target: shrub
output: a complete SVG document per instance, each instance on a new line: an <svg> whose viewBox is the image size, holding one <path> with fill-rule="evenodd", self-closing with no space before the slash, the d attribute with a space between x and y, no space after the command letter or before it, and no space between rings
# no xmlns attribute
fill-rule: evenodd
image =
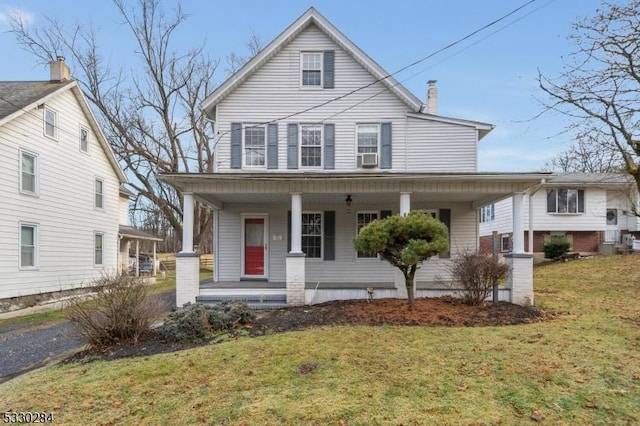
<svg viewBox="0 0 640 426"><path fill-rule="evenodd" d="M460 283L463 288L463 303L470 305L479 305L492 293L493 285L498 284L505 279L509 271L509 266L500 260L490 255L481 254L473 251L461 251L452 261L451 272L454 280Z"/></svg>
<svg viewBox="0 0 640 426"><path fill-rule="evenodd" d="M236 302L223 302L213 305L194 304L188 303L180 308L175 309L165 320L164 324L160 329L161 336L166 340L174 342L205 339L223 331L231 331L239 325L245 325L255 320L255 314L249 307L246 302L234 301Z"/></svg>
<svg viewBox="0 0 640 426"><path fill-rule="evenodd" d="M140 278L126 275L111 277L104 277L93 283L96 289L95 297L89 301L74 301L68 305L65 315L86 342L93 347L102 347L125 341L136 341L145 333L149 331L152 323L160 317L162 310L160 301L149 293L149 289Z"/></svg>
<svg viewBox="0 0 640 426"><path fill-rule="evenodd" d="M569 249L571 244L564 236L552 236L549 240L544 243L543 248L545 258L550 259L554 259L560 257L566 253Z"/></svg>

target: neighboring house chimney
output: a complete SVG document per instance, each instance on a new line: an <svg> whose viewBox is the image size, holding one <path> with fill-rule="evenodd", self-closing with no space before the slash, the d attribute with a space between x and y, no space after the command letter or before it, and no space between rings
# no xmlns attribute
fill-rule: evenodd
<svg viewBox="0 0 640 426"><path fill-rule="evenodd" d="M437 106L438 102L437 95L436 80L429 80L428 83L427 95L426 104L426 113L430 114L437 115Z"/></svg>
<svg viewBox="0 0 640 426"><path fill-rule="evenodd" d="M50 80L53 82L69 81L71 79L70 72L70 68L66 65L64 61L64 57L59 56L56 60L50 62Z"/></svg>

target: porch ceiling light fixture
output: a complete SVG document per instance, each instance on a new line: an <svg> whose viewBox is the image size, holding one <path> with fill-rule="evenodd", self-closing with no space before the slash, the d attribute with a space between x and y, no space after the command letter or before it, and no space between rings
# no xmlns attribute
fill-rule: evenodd
<svg viewBox="0 0 640 426"><path fill-rule="evenodd" d="M349 207L350 207L352 203L352 199L350 194L348 194L345 200L346 206Z"/></svg>

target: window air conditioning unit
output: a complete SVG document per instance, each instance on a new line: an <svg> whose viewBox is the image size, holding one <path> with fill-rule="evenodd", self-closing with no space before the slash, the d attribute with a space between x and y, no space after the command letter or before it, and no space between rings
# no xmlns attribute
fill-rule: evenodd
<svg viewBox="0 0 640 426"><path fill-rule="evenodd" d="M357 160L358 166L359 167L373 167L377 166L378 162L378 157L376 153L365 153L361 154L358 154Z"/></svg>

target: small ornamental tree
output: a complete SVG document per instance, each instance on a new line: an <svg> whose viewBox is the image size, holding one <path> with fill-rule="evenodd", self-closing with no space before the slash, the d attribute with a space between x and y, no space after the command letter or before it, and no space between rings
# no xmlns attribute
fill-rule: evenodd
<svg viewBox="0 0 640 426"><path fill-rule="evenodd" d="M376 220L363 227L354 240L354 246L359 251L379 255L401 271L404 276L408 294L409 310L413 310L414 302L414 280L416 271L425 260L440 253L446 252L449 248L447 227L429 214L418 211L411 211L407 216L394 215L381 220Z"/></svg>

